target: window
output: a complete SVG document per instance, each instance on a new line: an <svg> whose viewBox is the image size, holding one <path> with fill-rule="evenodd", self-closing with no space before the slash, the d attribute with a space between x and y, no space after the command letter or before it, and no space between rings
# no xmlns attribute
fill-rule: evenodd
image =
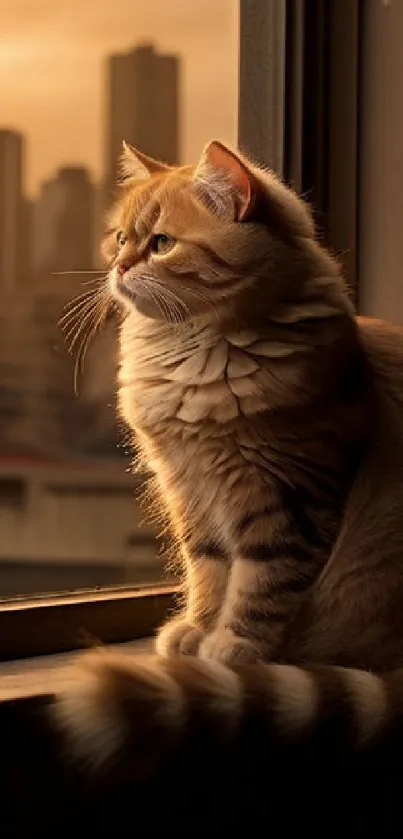
<svg viewBox="0 0 403 839"><path fill-rule="evenodd" d="M351 283L357 280L357 159L360 2L332 0L192 0L150 0L146 3L122 0L118 13L108 0L56 4L35 0L28 6L20 0L4 0L1 14L8 38L0 56L0 94L2 105L0 132L0 597L0 659L73 648L91 638L115 641L149 633L172 604L174 588L158 561L156 531L141 524L142 515L136 502L142 478L130 474L131 456L115 415L116 336L113 316L85 352L80 352L85 334L70 316L63 336L59 323L73 297L90 290L102 272L98 252L103 213L111 198L122 139L167 162L193 161L211 136L238 143L258 160L273 167L313 201L324 237L344 256Z"/></svg>
<svg viewBox="0 0 403 839"><path fill-rule="evenodd" d="M0 591L1 657L53 651L80 643L80 632L113 641L148 631L171 602L172 581L163 575L163 562L157 559L156 529L141 522L144 516L137 502L141 480L131 475L131 455L115 415L116 334L113 317L91 344L84 362L74 369L80 353L80 321L71 316L63 333L59 323L73 299L91 289L103 272L98 253L103 215L114 190L118 155L124 138L151 155L172 163L196 160L205 142L214 136L236 143L238 84L238 9L235 0L173 0L169 4L156 0L145 3L122 0L118 10L107 0L55 5L45 0L6 0L2 7L2 26L7 35L0 54L0 301Z"/></svg>

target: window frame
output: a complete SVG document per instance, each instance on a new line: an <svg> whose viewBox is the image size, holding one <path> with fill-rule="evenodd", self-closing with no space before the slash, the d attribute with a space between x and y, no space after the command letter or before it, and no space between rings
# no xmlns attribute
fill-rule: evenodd
<svg viewBox="0 0 403 839"><path fill-rule="evenodd" d="M288 152L285 176L314 206L317 223L327 245L340 257L348 283L357 303L359 283L358 249L360 89L361 36L362 32L363 0L288 0L287 54L291 81L287 88L286 126L285 133Z"/></svg>
<svg viewBox="0 0 403 839"><path fill-rule="evenodd" d="M347 279L358 299L358 211L360 71L363 0L240 0L239 142L241 146L260 162L274 169L314 206L317 225L326 242L341 258Z"/></svg>
<svg viewBox="0 0 403 839"><path fill-rule="evenodd" d="M358 287L357 261L359 44L361 0L239 0L239 93L238 144L259 161L273 168L315 204L319 221L327 241L337 250L347 254L345 261L348 278L353 286ZM176 585L162 585L122 587L11 599L0 604L0 657L2 661L63 652L85 647L95 642L118 643L152 635L174 606L179 589Z"/></svg>

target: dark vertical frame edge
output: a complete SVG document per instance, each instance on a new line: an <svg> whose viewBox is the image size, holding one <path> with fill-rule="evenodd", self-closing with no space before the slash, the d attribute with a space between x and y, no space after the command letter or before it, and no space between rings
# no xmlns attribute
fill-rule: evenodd
<svg viewBox="0 0 403 839"><path fill-rule="evenodd" d="M357 302L359 281L358 262L358 211L360 64L363 1L359 0L287 0L286 47L286 77L284 177L314 205L317 224L326 242L341 259L348 282Z"/></svg>
<svg viewBox="0 0 403 839"><path fill-rule="evenodd" d="M362 8L363 0L240 0L240 38L238 144L259 161L275 169L314 206L317 225L325 241L341 259L347 279L357 300L358 294L358 208L360 52Z"/></svg>

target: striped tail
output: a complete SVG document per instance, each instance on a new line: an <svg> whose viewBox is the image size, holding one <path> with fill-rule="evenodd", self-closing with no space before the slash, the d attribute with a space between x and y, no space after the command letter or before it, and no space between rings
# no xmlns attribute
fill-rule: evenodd
<svg viewBox="0 0 403 839"><path fill-rule="evenodd" d="M363 671L330 666L299 667L279 664L258 665L229 669L219 663L188 657L167 659L145 655L133 656L103 650L84 655L69 689L57 697L51 711L53 723L62 734L71 756L92 771L112 772L114 766L129 760L131 772L143 777L157 771L184 743L209 741L216 747L230 747L236 754L237 744L252 735L256 737L260 746L302 743L316 737L323 738L331 730L338 743L343 742L351 749L365 749L379 742L403 714L403 669L379 676Z"/></svg>

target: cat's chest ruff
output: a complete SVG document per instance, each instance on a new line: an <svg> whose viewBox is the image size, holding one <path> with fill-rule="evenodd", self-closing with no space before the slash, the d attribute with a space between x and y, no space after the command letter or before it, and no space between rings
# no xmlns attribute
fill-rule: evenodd
<svg viewBox="0 0 403 839"><path fill-rule="evenodd" d="M121 360L119 378L119 397L121 410L125 418L133 428L151 432L163 423L191 426L210 420L221 425L234 420L239 416L255 413L270 408L270 360L288 358L291 348L272 343L247 330L227 335L219 335L207 329L196 331L165 331L161 328L149 337L138 332L122 331L121 342Z"/></svg>
<svg viewBox="0 0 403 839"><path fill-rule="evenodd" d="M143 353L123 355L120 373L120 392L123 410L130 412L130 421L143 427L150 427L153 423L165 420L174 420L187 425L210 419L223 422L236 418L239 412L235 379L246 379L259 368L258 363L246 354L235 350L224 338L218 338L207 345L203 342L198 345L181 347L167 346L154 355L151 348L149 357L145 358Z"/></svg>

